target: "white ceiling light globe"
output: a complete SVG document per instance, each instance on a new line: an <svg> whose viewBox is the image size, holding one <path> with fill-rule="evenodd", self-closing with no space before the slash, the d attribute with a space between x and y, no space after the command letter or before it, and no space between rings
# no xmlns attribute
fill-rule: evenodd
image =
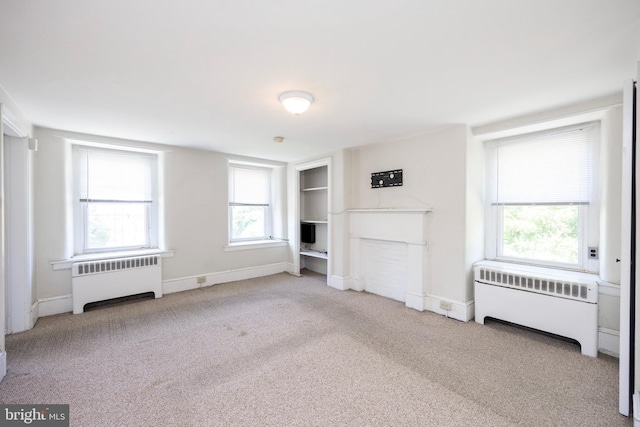
<svg viewBox="0 0 640 427"><path fill-rule="evenodd" d="M289 91L280 95L279 99L281 103L282 103L286 110L294 114L300 114L308 110L311 104L314 100L312 96L306 92L298 91Z"/></svg>

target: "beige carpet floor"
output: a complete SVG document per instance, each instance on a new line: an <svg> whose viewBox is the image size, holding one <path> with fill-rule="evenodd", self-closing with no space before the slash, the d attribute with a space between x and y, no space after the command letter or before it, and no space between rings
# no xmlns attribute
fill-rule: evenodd
<svg viewBox="0 0 640 427"><path fill-rule="evenodd" d="M103 307L79 315L65 314L41 318L33 330L7 336L8 374L0 385L0 403L46 404L69 403L72 426L449 426L604 426L631 425L631 421L617 413L617 359L602 354L596 359L581 355L579 345L501 323L464 323L432 313L407 309L402 303L370 294L327 288L323 277L309 272L300 278L282 274L167 295L158 300L145 300Z"/></svg>

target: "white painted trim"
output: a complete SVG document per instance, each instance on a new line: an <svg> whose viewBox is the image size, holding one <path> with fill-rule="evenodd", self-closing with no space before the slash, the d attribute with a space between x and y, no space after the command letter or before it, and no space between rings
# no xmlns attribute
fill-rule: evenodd
<svg viewBox="0 0 640 427"><path fill-rule="evenodd" d="M349 289L360 292L364 290L364 286L362 281L359 278L355 277L348 277L345 279L345 283L347 287L347 289Z"/></svg>
<svg viewBox="0 0 640 427"><path fill-rule="evenodd" d="M35 325L37 321L40 316L39 311L39 301L37 301L32 304L30 312L30 324L29 329L32 329Z"/></svg>
<svg viewBox="0 0 640 427"><path fill-rule="evenodd" d="M293 213L293 222L290 222L289 229L289 236L293 236L289 241L289 246L292 251L294 260L294 268L293 273L299 274L301 269L300 240L301 206L302 201L300 184L301 180L301 174L305 171L317 168L326 167L327 171L327 201L326 244L329 251L326 261L326 269L327 279L331 276L333 269L333 255L331 251L333 239L333 232L331 215L333 202L332 183L333 178L332 165L332 157L325 157L295 165L290 172L293 176L289 175L292 180L292 185L287 188L293 204L289 206L289 211Z"/></svg>
<svg viewBox="0 0 640 427"><path fill-rule="evenodd" d="M137 141L130 141L107 137L101 137L93 135L81 135L85 137L80 139L76 137L66 136L66 131L61 134L54 134L55 137L64 139L67 142L73 145L79 145L110 150L117 150L138 153L154 154L158 155L166 152L170 152L170 150L156 147L162 147L158 144L144 143ZM131 142L136 142L136 145L132 145ZM154 148L146 148L151 146L152 144Z"/></svg>
<svg viewBox="0 0 640 427"><path fill-rule="evenodd" d="M32 301L32 285L34 281L33 208L33 154L28 148L28 138L6 138L4 142L4 186L5 200L11 200L11 204L5 205L5 253L10 255L5 262L5 296L7 303L6 309L7 331L12 334L30 329L30 309Z"/></svg>
<svg viewBox="0 0 640 427"><path fill-rule="evenodd" d="M295 272L295 264L291 262L288 262L286 266L286 272L296 276L300 276L300 274Z"/></svg>
<svg viewBox="0 0 640 427"><path fill-rule="evenodd" d="M370 208L362 209L348 209L347 212L350 213L426 213L424 214L434 211L430 208Z"/></svg>
<svg viewBox="0 0 640 427"><path fill-rule="evenodd" d="M620 337L620 332L616 330L600 327L598 329L598 351L605 354L616 357L619 357Z"/></svg>
<svg viewBox="0 0 640 427"><path fill-rule="evenodd" d="M38 311L39 317L44 317L46 316L59 314L68 312L72 312L73 308L72 294L62 296L40 299L38 301Z"/></svg>
<svg viewBox="0 0 640 427"><path fill-rule="evenodd" d="M623 104L622 92L605 96L578 103L540 112L528 114L493 123L476 126L471 129L473 136L481 140L487 140L505 137L517 133L525 133L589 121L599 120L607 109Z"/></svg>
<svg viewBox="0 0 640 427"><path fill-rule="evenodd" d="M620 284L620 337L621 335L619 354L619 412L626 416L630 415L629 395L634 391L634 387L630 380L631 365L635 362L630 359L632 345L635 346L634 338L631 338L631 287L636 285L631 283L631 237L632 223L631 214L633 165L634 115L634 80L625 80L623 90L622 164L621 205L621 220ZM635 407L636 394L633 398Z"/></svg>
<svg viewBox="0 0 640 427"><path fill-rule="evenodd" d="M287 242L278 240L262 240L258 241L238 242L229 243L231 244L224 246L224 252L234 251L249 250L269 248L282 247L287 246Z"/></svg>
<svg viewBox="0 0 640 427"><path fill-rule="evenodd" d="M473 319L475 311L474 301L462 302L432 295L426 295L424 298L424 302L425 310L431 311L460 321L467 322ZM439 307L441 301L451 304L451 310L445 310Z"/></svg>
<svg viewBox="0 0 640 427"><path fill-rule="evenodd" d="M615 284L598 280L598 295L606 295L620 298L621 293L621 289L620 285Z"/></svg>
<svg viewBox="0 0 640 427"><path fill-rule="evenodd" d="M174 279L163 280L163 294L167 294L211 286L217 284L249 279L287 272L288 263L278 263L240 269L211 273ZM198 283L198 277L205 277L204 283Z"/></svg>
<svg viewBox="0 0 640 427"><path fill-rule="evenodd" d="M410 291L405 292L405 304L407 307L415 309L419 311L424 311L426 308L426 297L422 294Z"/></svg>
<svg viewBox="0 0 640 427"><path fill-rule="evenodd" d="M218 272L163 281L162 286L163 294L178 292L210 286L221 283L243 280L286 272L288 263L279 263L241 269ZM69 312L73 311L73 302L72 295L65 295L56 297L41 299L36 302L32 307L32 319ZM197 283L198 277L205 277L205 282L201 283Z"/></svg>
<svg viewBox="0 0 640 427"><path fill-rule="evenodd" d="M333 275L328 275L327 285L333 288L340 290L348 290L349 288L348 283L348 279L344 277Z"/></svg>
<svg viewBox="0 0 640 427"><path fill-rule="evenodd" d="M423 241L397 240L393 238L377 238L379 237L374 238L363 236L360 234L350 234L349 237L351 239L356 239L375 240L385 242L400 243L404 243L408 245L428 246L427 240Z"/></svg>
<svg viewBox="0 0 640 427"><path fill-rule="evenodd" d="M4 352L0 352L0 382L5 376L7 371L6 364L6 362L7 354L5 350Z"/></svg>
<svg viewBox="0 0 640 427"><path fill-rule="evenodd" d="M13 136L22 137L26 137L32 135L33 131L33 124L27 118L18 105L8 92L6 92L0 85L0 102L4 107L1 112L0 119L3 123L3 127L7 127L9 129L3 129L3 132L9 131L13 133Z"/></svg>
<svg viewBox="0 0 640 427"><path fill-rule="evenodd" d="M636 427L640 427L640 397L637 391L633 394L633 426Z"/></svg>

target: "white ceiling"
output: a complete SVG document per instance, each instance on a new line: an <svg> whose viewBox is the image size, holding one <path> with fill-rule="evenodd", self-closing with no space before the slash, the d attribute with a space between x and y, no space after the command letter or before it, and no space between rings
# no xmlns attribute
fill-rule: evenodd
<svg viewBox="0 0 640 427"><path fill-rule="evenodd" d="M289 162L345 147L393 141L456 123L478 125L620 92L624 81L635 76L640 53L640 0L273 0L19 0L0 0L0 84L35 125L92 134L194 147ZM290 90L308 90L316 99L309 111L297 117L287 113L277 99L280 93ZM285 143L273 143L273 136L284 136Z"/></svg>

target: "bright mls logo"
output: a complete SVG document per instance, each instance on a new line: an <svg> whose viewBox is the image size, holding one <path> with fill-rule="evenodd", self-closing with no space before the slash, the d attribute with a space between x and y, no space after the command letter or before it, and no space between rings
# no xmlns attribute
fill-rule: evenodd
<svg viewBox="0 0 640 427"><path fill-rule="evenodd" d="M69 405L14 405L0 405L0 425L5 426L23 426L28 425L32 426L53 427L69 427Z"/></svg>

